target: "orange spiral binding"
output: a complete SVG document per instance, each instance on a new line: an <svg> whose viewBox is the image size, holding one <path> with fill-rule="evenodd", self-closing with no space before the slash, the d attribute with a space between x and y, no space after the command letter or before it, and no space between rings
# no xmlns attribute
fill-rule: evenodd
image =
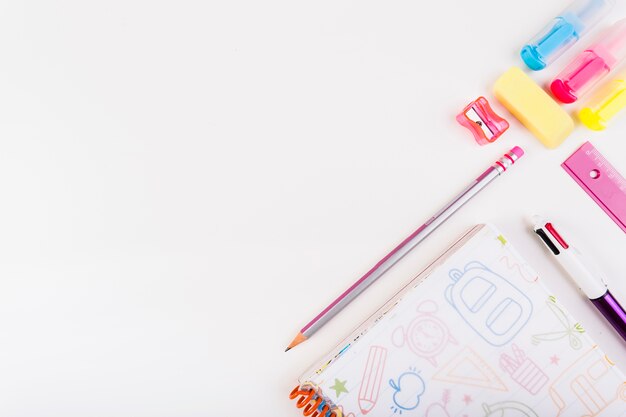
<svg viewBox="0 0 626 417"><path fill-rule="evenodd" d="M292 391L288 397L293 400L298 397L296 404L297 407L303 409L303 415L306 417L342 417L338 409L333 410L328 402L312 388L305 388L297 385Z"/></svg>

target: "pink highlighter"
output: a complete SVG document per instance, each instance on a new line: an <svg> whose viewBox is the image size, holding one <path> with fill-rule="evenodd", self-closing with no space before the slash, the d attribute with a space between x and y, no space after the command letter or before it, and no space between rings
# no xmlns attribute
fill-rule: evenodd
<svg viewBox="0 0 626 417"><path fill-rule="evenodd" d="M602 36L600 40L581 53L552 81L550 88L555 97L563 103L573 103L579 98L594 87L602 79L612 71L626 56L626 19L622 19L609 28Z"/></svg>

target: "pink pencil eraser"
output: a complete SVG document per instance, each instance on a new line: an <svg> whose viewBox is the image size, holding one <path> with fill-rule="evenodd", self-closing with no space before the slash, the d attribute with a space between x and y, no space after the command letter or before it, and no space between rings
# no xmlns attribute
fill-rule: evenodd
<svg viewBox="0 0 626 417"><path fill-rule="evenodd" d="M517 146L516 146L510 150L510 151L518 157L518 159L522 157L524 154L524 153L523 149Z"/></svg>

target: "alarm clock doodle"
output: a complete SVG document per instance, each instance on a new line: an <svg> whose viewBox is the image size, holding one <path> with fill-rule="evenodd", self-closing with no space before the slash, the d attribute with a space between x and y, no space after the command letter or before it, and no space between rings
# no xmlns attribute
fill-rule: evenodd
<svg viewBox="0 0 626 417"><path fill-rule="evenodd" d="M392 334L392 342L394 346L401 348L406 344L412 352L419 356L428 360L433 366L437 366L437 361L436 357L443 352L449 343L458 345L458 341L450 334L448 326L435 315L438 310L437 304L431 300L426 300L419 304L417 308L418 315L405 327L401 326L395 329Z"/></svg>

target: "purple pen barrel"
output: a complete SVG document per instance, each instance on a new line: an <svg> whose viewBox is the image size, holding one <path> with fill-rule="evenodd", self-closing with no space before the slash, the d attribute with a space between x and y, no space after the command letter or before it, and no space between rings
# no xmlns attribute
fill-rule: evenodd
<svg viewBox="0 0 626 417"><path fill-rule="evenodd" d="M608 290L602 297L590 301L595 305L595 306L611 324L624 340L626 341L626 313L620 304Z"/></svg>

